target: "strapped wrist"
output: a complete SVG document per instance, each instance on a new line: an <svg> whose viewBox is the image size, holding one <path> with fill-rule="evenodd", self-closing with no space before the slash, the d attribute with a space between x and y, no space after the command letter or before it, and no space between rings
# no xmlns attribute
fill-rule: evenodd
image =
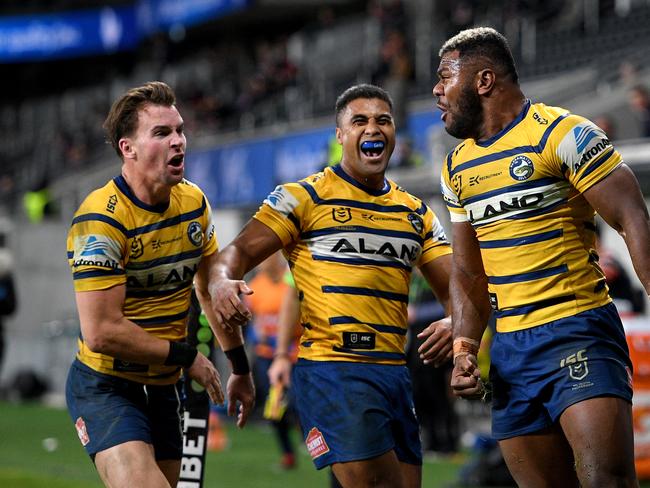
<svg viewBox="0 0 650 488"><path fill-rule="evenodd" d="M176 342L170 341L170 346L168 355L163 365L174 366L180 366L187 369L192 365L199 351L193 346L185 342Z"/></svg>
<svg viewBox="0 0 650 488"><path fill-rule="evenodd" d="M453 342L453 363L455 364L457 358L461 356L473 355L476 356L479 350L479 341L466 337L457 337Z"/></svg>
<svg viewBox="0 0 650 488"><path fill-rule="evenodd" d="M233 374L240 375L245 375L250 373L250 369L247 357L245 351L244 346L240 345L230 350L224 352L227 357L231 363L232 369Z"/></svg>

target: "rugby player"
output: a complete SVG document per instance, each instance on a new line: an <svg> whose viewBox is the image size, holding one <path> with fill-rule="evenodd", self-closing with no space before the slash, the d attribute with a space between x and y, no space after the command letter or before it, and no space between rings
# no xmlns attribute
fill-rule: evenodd
<svg viewBox="0 0 650 488"><path fill-rule="evenodd" d="M595 211L624 238L640 281L650 292L650 230L648 213L637 181L604 132L589 120L560 108L532 102L522 92L512 54L505 38L494 29L482 27L463 31L450 39L440 48L439 80L433 89L447 132L463 141L447 155L442 172L442 189L451 216L454 253L450 286L454 335L454 367L451 386L462 398L485 394L475 356L491 309L496 317L496 332L491 348L492 429L517 485L528 487L636 487L631 406L631 365L623 327L608 290L595 248Z"/></svg>
<svg viewBox="0 0 650 488"><path fill-rule="evenodd" d="M439 220L428 206L384 176L396 141L391 98L381 87L360 84L344 91L336 101L336 136L343 149L341 162L303 180L278 186L237 236L219 255L217 268L212 271L209 286L217 322L236 326L246 321L250 314L238 295L253 293L242 279L245 273L278 249L282 248L289 262L301 306L300 321L304 328L292 380L304 440L317 469L330 466L344 488L384 487L415 488L421 485L421 449L405 355L408 292L411 270L418 265L442 303L447 303L451 249ZM423 335L422 357L438 364L451 358L451 333L448 320L430 325ZM278 346L276 360L291 368L287 343Z"/></svg>

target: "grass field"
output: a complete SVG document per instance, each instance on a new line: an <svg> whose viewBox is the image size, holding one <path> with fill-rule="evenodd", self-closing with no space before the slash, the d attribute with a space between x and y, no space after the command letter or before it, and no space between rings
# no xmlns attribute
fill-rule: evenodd
<svg viewBox="0 0 650 488"><path fill-rule="evenodd" d="M0 488L101 488L101 484L92 464L80 444L66 411L35 405L0 403ZM307 452L301 448L297 470L283 471L278 466L278 453L271 430L265 424L252 424L241 430L236 429L227 421L229 448L220 452L208 452L205 488L328 488L328 472L314 469ZM430 488L443 487L455 478L461 460L454 462L425 462L423 487ZM56 439L58 444L55 450L46 451L43 440L48 438Z"/></svg>

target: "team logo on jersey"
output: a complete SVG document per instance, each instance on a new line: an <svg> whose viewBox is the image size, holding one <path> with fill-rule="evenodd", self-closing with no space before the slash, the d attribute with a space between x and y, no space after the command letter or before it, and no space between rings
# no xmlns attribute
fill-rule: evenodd
<svg viewBox="0 0 650 488"><path fill-rule="evenodd" d="M332 218L337 222L342 223L346 223L352 219L351 213L351 209L346 207L340 207L332 210Z"/></svg>
<svg viewBox="0 0 650 488"><path fill-rule="evenodd" d="M133 239L131 243L130 258L132 259L136 259L140 257L144 254L144 246L141 237L138 236Z"/></svg>
<svg viewBox="0 0 650 488"><path fill-rule="evenodd" d="M585 378L589 372L586 353L586 349L582 349L575 353L568 356L560 361L560 367L567 367L569 371L569 376L571 379L579 381Z"/></svg>
<svg viewBox="0 0 650 488"><path fill-rule="evenodd" d="M531 177L534 171L534 165L532 160L526 156L520 155L512 160L509 167L510 174L512 178L518 181L522 181L526 180Z"/></svg>
<svg viewBox="0 0 650 488"><path fill-rule="evenodd" d="M85 446L90 442L89 435L88 435L85 423L82 417L78 417L75 423L75 428L76 426L77 433L82 445Z"/></svg>
<svg viewBox="0 0 650 488"><path fill-rule="evenodd" d="M189 223L187 233L189 239L194 246L199 247L203 244L203 237L202 228L200 223L196 221Z"/></svg>
<svg viewBox="0 0 650 488"><path fill-rule="evenodd" d="M407 218L410 223L416 232L419 234L422 232L423 228L424 225L423 220L420 216L414 213L410 213Z"/></svg>
<svg viewBox="0 0 650 488"><path fill-rule="evenodd" d="M323 435L317 427L313 427L309 432L305 440L306 445L309 453L313 460L330 451L329 447L326 442Z"/></svg>

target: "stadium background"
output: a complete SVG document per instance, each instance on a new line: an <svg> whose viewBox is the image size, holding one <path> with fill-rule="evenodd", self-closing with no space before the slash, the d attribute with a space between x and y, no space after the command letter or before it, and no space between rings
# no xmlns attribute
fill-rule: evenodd
<svg viewBox="0 0 650 488"><path fill-rule="evenodd" d="M318 170L332 158L333 106L336 94L354 82L375 82L387 88L395 98L399 141L388 176L427 201L444 221L447 217L439 195L438 174L443 156L455 143L442 129L431 95L440 42L464 27L490 24L509 36L526 93L532 100L559 105L598 121L605 115L612 128L608 134L641 181L645 196L650 197L650 142L629 102L629 89L637 83L650 85L650 0L498 0L185 0L3 0L0 10L0 66L4 88L0 93L0 230L4 245L11 251L19 301L19 310L5 321L6 354L0 380L5 397L19 372L32 371L48 384L47 401L61 404L64 379L78 332L72 286L65 257L65 237L72 212L88 192L119 172L119 163L103 139L101 124L112 100L127 87L157 78L175 87L188 133L187 176L202 187L213 205L220 244L225 246L272 188L280 182L300 178ZM622 239L608 228L603 240L633 274ZM635 329L645 329L646 316L629 319Z"/></svg>

